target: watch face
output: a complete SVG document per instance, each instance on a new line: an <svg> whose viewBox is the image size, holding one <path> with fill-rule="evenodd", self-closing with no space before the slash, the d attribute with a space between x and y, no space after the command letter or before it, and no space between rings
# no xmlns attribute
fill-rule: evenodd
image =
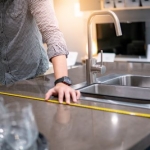
<svg viewBox="0 0 150 150"><path fill-rule="evenodd" d="M71 85L71 79L70 81L69 77L64 77L64 82L68 84L69 85Z"/></svg>

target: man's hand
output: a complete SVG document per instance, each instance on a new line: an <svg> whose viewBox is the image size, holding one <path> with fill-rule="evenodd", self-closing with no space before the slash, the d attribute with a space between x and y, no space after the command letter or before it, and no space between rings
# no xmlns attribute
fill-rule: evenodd
<svg viewBox="0 0 150 150"><path fill-rule="evenodd" d="M46 94L45 98L47 101L50 97L51 96L53 95L54 96L58 95L58 99L60 103L63 103L63 99L65 99L66 103L69 104L70 104L71 98L72 100L72 101L76 103L80 97L80 91L76 90L75 90L69 86L64 84L65 83L59 83L57 84L56 85L56 86L48 91Z"/></svg>

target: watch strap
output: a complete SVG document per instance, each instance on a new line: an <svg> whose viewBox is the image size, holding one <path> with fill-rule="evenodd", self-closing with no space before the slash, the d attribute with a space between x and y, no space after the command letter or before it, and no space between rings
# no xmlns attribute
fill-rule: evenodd
<svg viewBox="0 0 150 150"><path fill-rule="evenodd" d="M69 85L71 85L71 81L69 77L65 76L63 77L62 77L58 79L54 82L55 86L57 83L63 83Z"/></svg>

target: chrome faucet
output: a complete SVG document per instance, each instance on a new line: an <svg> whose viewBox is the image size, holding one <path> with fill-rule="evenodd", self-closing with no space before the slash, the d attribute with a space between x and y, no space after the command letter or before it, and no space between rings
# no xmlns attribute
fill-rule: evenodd
<svg viewBox="0 0 150 150"><path fill-rule="evenodd" d="M117 37L118 36L122 35L122 33L119 20L116 14L113 12L109 10L105 10L101 11L95 12L91 14L88 20L87 27L88 31L87 29L88 39L88 59L86 61L86 80L88 85L96 82L96 73L101 72L99 73L104 74L106 72L106 68L103 64L103 59L102 61L103 56L103 52L101 50L101 65L96 65L96 59L92 58L92 31L91 27L92 23L92 19L96 16L103 15L108 15L112 17L115 27Z"/></svg>

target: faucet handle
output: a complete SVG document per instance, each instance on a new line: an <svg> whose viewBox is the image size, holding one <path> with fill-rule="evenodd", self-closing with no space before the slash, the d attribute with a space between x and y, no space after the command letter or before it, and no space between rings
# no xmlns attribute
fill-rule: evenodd
<svg viewBox="0 0 150 150"><path fill-rule="evenodd" d="M101 66L103 66L103 50L101 50Z"/></svg>
<svg viewBox="0 0 150 150"><path fill-rule="evenodd" d="M103 64L103 50L101 50L101 74L104 74L106 72L106 68Z"/></svg>

